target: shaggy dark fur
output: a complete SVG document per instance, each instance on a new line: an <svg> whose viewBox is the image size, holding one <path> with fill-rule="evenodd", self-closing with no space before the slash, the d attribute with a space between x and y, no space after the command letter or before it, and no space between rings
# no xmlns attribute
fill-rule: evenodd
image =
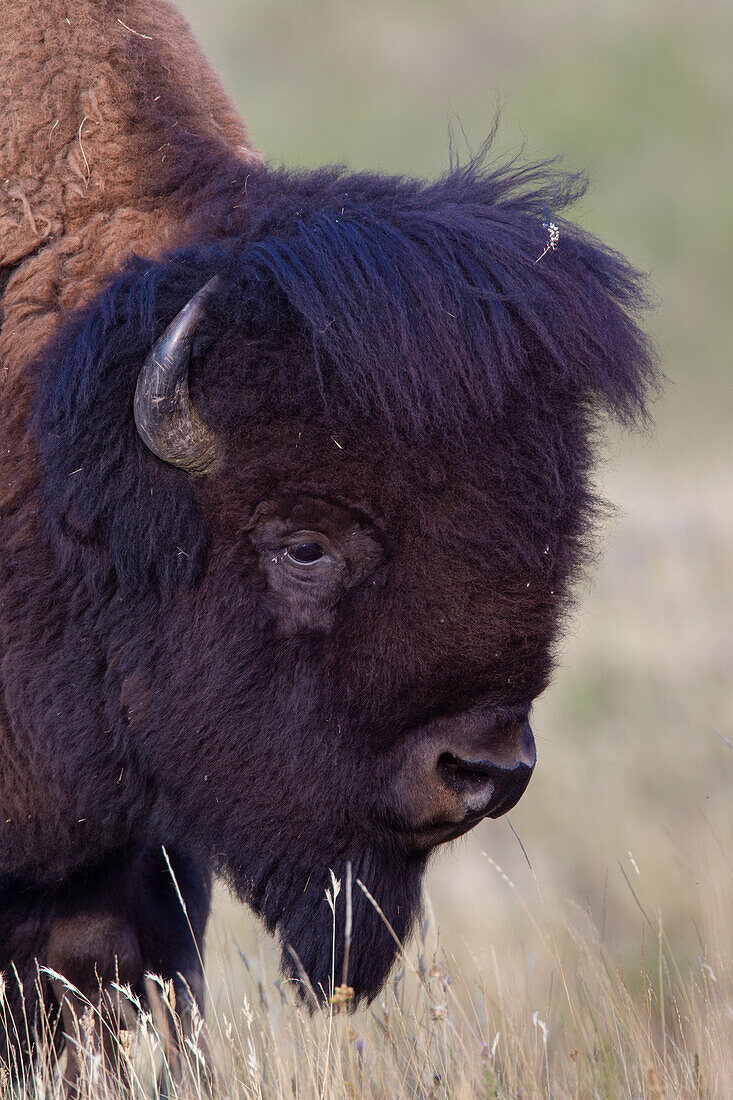
<svg viewBox="0 0 733 1100"><path fill-rule="evenodd" d="M159 923L174 937L182 929L165 876L143 877L146 866L160 867L159 846L187 854L186 893L202 933L208 907L208 867L224 875L282 939L284 966L293 973L292 946L315 989L329 990L332 920L323 889L351 863L402 939L419 910L421 873L450 813L433 757L479 730L484 748L510 742L550 677L554 646L591 531L595 504L589 477L599 416L605 410L629 423L641 418L655 375L651 352L634 318L644 301L641 279L624 260L560 218L582 186L545 166L488 168L479 160L432 183L331 170L280 173L178 137L136 207L179 218L178 247L160 258L133 258L79 311L66 315L39 356L15 360L3 395L0 587L0 969L16 965L31 1002L36 960L47 964L58 907L83 941L84 971L109 981L124 957L136 983L156 952L145 935ZM212 474L195 478L152 457L136 432L131 410L136 378L151 345L184 304L215 273L221 285L197 334L190 375L192 402L217 439L222 460ZM359 997L376 995L395 957L392 935L357 887L349 979ZM12 305L0 346L13 348L11 323L23 337L23 302L38 300L48 336L49 282L43 267L24 298L21 267L5 288ZM298 530L330 547L321 581L307 583L287 564L288 540ZM104 961L94 945L100 909L118 920ZM164 973L195 965L184 929L180 955L159 961ZM340 974L343 907L339 907L335 969ZM559 227L558 247L546 251L549 220Z"/></svg>

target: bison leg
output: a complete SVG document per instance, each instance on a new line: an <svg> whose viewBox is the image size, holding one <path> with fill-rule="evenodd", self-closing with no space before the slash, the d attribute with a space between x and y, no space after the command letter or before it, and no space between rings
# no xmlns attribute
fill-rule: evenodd
<svg viewBox="0 0 733 1100"><path fill-rule="evenodd" d="M147 974L145 981L145 991L163 1051L164 1061L158 1080L158 1091L163 1100L169 1096L168 1080L178 1088L187 1077L211 1090L215 1079L213 1064L203 1026L203 979L200 971L186 975L180 974L172 981L165 984Z"/></svg>
<svg viewBox="0 0 733 1100"><path fill-rule="evenodd" d="M83 1076L91 1081L102 1075L126 1088L128 1084L127 1067L120 1043L120 1032L129 1026L125 1016L125 1000L111 983L138 985L143 971L143 960L136 932L129 918L104 911L87 911L55 918L51 926L47 954L49 967L65 979L53 978L52 987L61 1009L67 1056L64 1080L67 1097L77 1096Z"/></svg>
<svg viewBox="0 0 733 1100"><path fill-rule="evenodd" d="M162 852L148 851L141 869L141 879L146 887L138 895L138 917L146 969L161 979L146 978L145 991L162 1044L165 1059L159 1083L161 1096L167 1095L165 1080L167 1075L176 1086L187 1074L209 1087L213 1083L214 1075L204 1027L204 1007L203 940L211 900L211 876L205 866L179 853L170 853L170 867Z"/></svg>
<svg viewBox="0 0 733 1100"><path fill-rule="evenodd" d="M65 1096L71 1100L98 1091L114 1095L119 1089L124 1092L130 1088L129 1066L122 1053L121 1032L130 1026L105 991L101 990L96 1003L89 1004L89 998L79 996L64 983L53 979L52 984L55 995L61 1005L61 1015L66 1054L63 1084Z"/></svg>
<svg viewBox="0 0 733 1100"><path fill-rule="evenodd" d="M25 880L6 880L0 887L0 1076L6 1075L15 1085L26 1080L33 1060L37 1035L41 1043L50 1044L59 1055L63 1044L58 1023L59 1012L48 980L39 967L45 960L45 950L53 901L53 890Z"/></svg>
<svg viewBox="0 0 733 1100"><path fill-rule="evenodd" d="M131 1005L114 987L127 984L144 1001L147 995L159 1029L169 1075L175 1081L182 1077L187 1064L198 1079L212 1080L203 1030L203 973L201 947L210 905L211 879L205 865L172 852L169 865L160 848L111 853L102 863L79 871L59 887L35 887L28 883L6 884L0 891L0 969L6 975L6 990L0 998L0 1059L13 1079L21 1080L33 1054L35 1030L51 1036L59 1054L64 1044L68 1053L65 1074L67 1096L78 1092L81 1076L102 1066L107 1077L124 1083L126 1063L119 1044L121 1031L135 1029ZM169 992L163 1001L146 986L144 974L158 975ZM45 965L61 976L50 981L41 969ZM60 1007L61 1024L55 1026Z"/></svg>

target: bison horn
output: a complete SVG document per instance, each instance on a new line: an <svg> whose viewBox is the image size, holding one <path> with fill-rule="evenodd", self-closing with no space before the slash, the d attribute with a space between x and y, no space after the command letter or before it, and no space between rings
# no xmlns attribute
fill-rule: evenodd
<svg viewBox="0 0 733 1100"><path fill-rule="evenodd" d="M214 276L185 305L155 344L147 357L138 377L134 401L134 418L137 429L145 445L162 460L193 474L206 474L217 462L217 449L214 435L199 417L190 400L188 380L189 362L193 337L207 302L219 284L219 276Z"/></svg>

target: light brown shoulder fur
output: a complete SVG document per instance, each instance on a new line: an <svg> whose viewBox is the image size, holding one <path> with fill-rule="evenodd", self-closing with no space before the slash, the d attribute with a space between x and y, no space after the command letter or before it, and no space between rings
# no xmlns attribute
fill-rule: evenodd
<svg viewBox="0 0 733 1100"><path fill-rule="evenodd" d="M4 0L0 6L0 296L0 388L51 335L60 314L88 299L131 252L150 256L186 240L186 207L181 194L193 160L202 152L259 157L249 144L246 129L183 19L169 0Z"/></svg>

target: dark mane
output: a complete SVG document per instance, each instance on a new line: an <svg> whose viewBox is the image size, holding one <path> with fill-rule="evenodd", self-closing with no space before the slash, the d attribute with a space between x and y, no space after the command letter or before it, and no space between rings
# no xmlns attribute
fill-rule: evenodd
<svg viewBox="0 0 733 1100"><path fill-rule="evenodd" d="M233 245L224 265L226 286L218 306L237 328L263 338L297 326L311 343L322 403L343 418L379 413L402 429L459 437L467 417L491 421L501 414L508 396L540 386L596 397L623 421L644 416L645 397L654 375L653 355L633 316L646 305L643 278L624 259L561 218L559 213L584 192L584 180L558 173L551 164L523 167L511 164L488 171L480 158L434 182L346 174L341 170L250 175L248 191L255 213L249 233ZM558 244L545 253L551 220L559 231ZM281 379L290 393L297 379Z"/></svg>

